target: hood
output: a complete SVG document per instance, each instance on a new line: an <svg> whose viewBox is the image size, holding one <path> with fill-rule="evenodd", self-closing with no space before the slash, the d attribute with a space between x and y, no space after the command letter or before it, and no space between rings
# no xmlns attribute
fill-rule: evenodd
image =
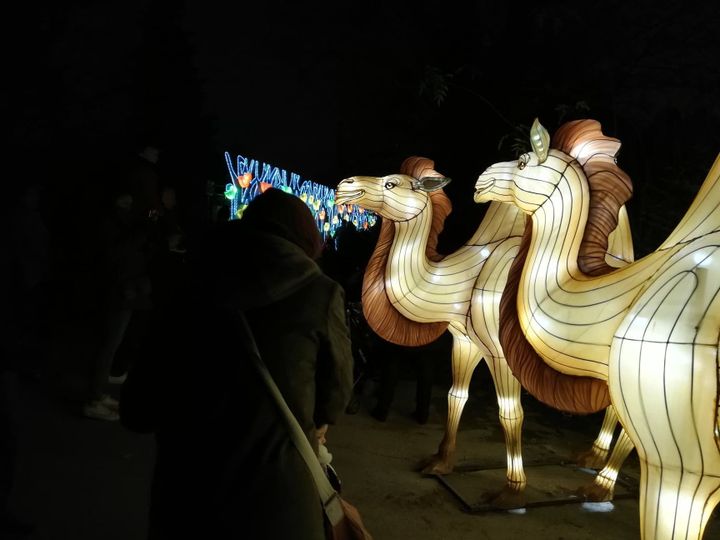
<svg viewBox="0 0 720 540"><path fill-rule="evenodd" d="M235 256L229 256L226 263L222 268L213 287L215 300L219 304L230 308L244 310L268 305L283 299L292 294L322 274L320 267L296 244L279 236L268 233L252 232L243 239L243 245L239 246Z"/></svg>

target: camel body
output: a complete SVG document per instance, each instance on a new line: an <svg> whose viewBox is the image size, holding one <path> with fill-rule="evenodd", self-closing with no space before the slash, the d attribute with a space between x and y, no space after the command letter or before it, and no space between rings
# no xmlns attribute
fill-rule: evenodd
<svg viewBox="0 0 720 540"><path fill-rule="evenodd" d="M532 232L517 292L517 316L524 335L541 358L555 370L568 375L594 377L608 382L611 401L629 438L638 451L642 473L640 501L641 530L643 539L699 539L720 496L720 448L718 444L718 337L720 325L720 156L715 162L696 199L677 228L655 252L603 276L587 276L578 267L579 244L589 213L588 167L578 162L578 156L542 146L549 137L536 121L532 139L534 150L515 161L492 165L476 180L475 202L498 201L512 203L532 217ZM577 152L594 153L611 166L620 143L603 135L597 123L595 133L578 141Z"/></svg>

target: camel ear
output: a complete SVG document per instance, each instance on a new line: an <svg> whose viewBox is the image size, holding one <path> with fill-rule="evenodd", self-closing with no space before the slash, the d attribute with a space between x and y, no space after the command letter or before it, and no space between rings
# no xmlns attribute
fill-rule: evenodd
<svg viewBox="0 0 720 540"><path fill-rule="evenodd" d="M421 190L427 192L432 192L440 189L447 185L452 179L445 177L431 177L427 176L413 182L413 188Z"/></svg>
<svg viewBox="0 0 720 540"><path fill-rule="evenodd" d="M543 163L547 159L549 148L550 136L546 129L542 126L536 117L530 130L530 137L532 148L538 157L539 163Z"/></svg>

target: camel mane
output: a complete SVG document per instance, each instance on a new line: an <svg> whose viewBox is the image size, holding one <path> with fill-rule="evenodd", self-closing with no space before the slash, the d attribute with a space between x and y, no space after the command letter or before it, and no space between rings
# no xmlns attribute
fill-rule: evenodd
<svg viewBox="0 0 720 540"><path fill-rule="evenodd" d="M594 276L605 274L614 269L605 262L609 235L617 227L619 210L632 195L632 184L630 178L616 163L616 157L621 145L620 140L603 135L600 123L594 120L578 120L564 123L553 136L551 146L575 158L583 169L590 187L590 201L589 214L578 257L579 268L586 274Z"/></svg>
<svg viewBox="0 0 720 540"><path fill-rule="evenodd" d="M447 328L449 322L420 323L409 319L401 314L390 302L385 287L385 271L394 237L395 231L392 221L382 218L380 234L374 251L367 265L363 281L362 300L364 316L374 332L387 341L404 346L421 346L436 340ZM426 256L433 261L440 261L444 257L437 252L438 237L444 227L444 223L452 208L451 202L442 189L429 193L432 206L433 216L426 249ZM414 156L405 160L401 165L400 172L416 179L429 176L442 177L434 168L434 162L430 159Z"/></svg>

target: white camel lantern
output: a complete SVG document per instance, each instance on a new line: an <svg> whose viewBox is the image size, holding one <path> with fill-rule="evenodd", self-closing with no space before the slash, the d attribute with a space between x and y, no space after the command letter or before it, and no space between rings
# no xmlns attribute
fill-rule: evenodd
<svg viewBox="0 0 720 540"><path fill-rule="evenodd" d="M720 437L718 426L718 340L720 318L720 155L684 218L658 250L607 275L591 276L581 271L578 262L580 243L592 206L588 182L600 175L610 194L616 185L622 192L624 173L614 164L620 141L604 136L597 121L579 121L564 125L553 138L553 149L547 148L548 132L536 121L530 139L534 150L513 161L492 165L476 180L475 202L498 201L512 203L532 217L532 228L511 272L503 302L512 306L501 322L501 334L521 333L546 365L566 375L595 377L608 383L611 399L626 432L638 451L641 465L640 502L641 535L643 539L699 539L720 496ZM512 338L502 341L514 372L525 387L532 387L530 360L510 352ZM513 332L513 318L522 332Z"/></svg>
<svg viewBox="0 0 720 540"><path fill-rule="evenodd" d="M507 484L491 503L499 508L523 507L526 479L522 465L521 442L522 408L520 402L520 385L507 366L498 338L499 303L510 266L516 254L526 223L525 216L513 206L499 203L491 205L475 234L457 251L445 257L439 256L435 250L438 235L451 208L450 201L441 189L449 180L435 171L433 162L423 158L410 158L403 163L400 174L381 177L354 176L339 183L335 198L339 204L353 202L381 215L383 220L377 246L367 266L363 287L363 309L369 324L383 339L407 346L416 346L435 340L448 326L453 338L452 367L453 383L448 395L448 414L445 434L437 452L430 460L424 472L447 474L453 469L457 432L461 414L468 397L468 388L473 371L482 357L488 364L496 389L500 420L505 434L507 453ZM620 230L616 235L615 260L632 259L632 249L626 217L623 213ZM615 423L611 420L604 428L607 433L598 439L596 452L606 453ZM593 412L604 407L601 403L593 409L572 412ZM606 254L604 250L598 256L604 261Z"/></svg>

